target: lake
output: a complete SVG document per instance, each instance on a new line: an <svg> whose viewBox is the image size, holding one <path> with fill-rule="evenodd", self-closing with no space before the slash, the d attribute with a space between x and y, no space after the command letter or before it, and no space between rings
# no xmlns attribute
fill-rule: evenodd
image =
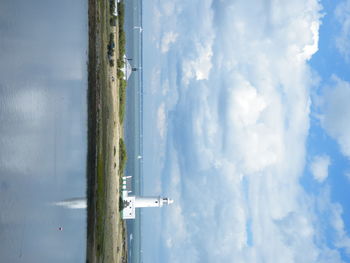
<svg viewBox="0 0 350 263"><path fill-rule="evenodd" d="M86 186L87 115L86 93L87 89L87 51L88 37L87 0L66 0L56 1L38 0L34 1L2 0L0 4L0 185L0 245L1 262L85 262L86 246L86 210L72 210L59 207L52 204L65 199L85 196Z"/></svg>

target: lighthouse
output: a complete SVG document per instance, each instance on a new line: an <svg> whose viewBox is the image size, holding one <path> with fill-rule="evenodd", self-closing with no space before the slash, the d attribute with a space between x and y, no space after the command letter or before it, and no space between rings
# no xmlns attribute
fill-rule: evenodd
<svg viewBox="0 0 350 263"><path fill-rule="evenodd" d="M151 207L161 207L165 205L168 205L173 203L173 200L168 198L156 197L141 197L135 196L135 206L136 208Z"/></svg>
<svg viewBox="0 0 350 263"><path fill-rule="evenodd" d="M169 205L173 203L173 200L166 197L162 197L158 196L154 197L129 196L128 193L126 186L126 179L130 177L123 177L123 189L122 187L123 193L123 200L122 215L123 219L135 219L136 213L136 208L149 208L153 207L158 208Z"/></svg>

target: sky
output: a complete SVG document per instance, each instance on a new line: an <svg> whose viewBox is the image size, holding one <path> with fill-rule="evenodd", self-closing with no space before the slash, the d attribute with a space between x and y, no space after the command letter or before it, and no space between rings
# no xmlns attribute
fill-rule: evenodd
<svg viewBox="0 0 350 263"><path fill-rule="evenodd" d="M144 194L154 195L161 194L175 199L174 204L167 208L143 210L143 262L350 262L350 209L348 195L350 188L350 95L350 0L331 1L303 0L286 1L220 0L151 0L143 3L144 78Z"/></svg>
<svg viewBox="0 0 350 263"><path fill-rule="evenodd" d="M86 65L87 37L87 1L47 1L1 0L0 5L0 244L0 262L81 262L85 261L86 241L86 211L74 211L55 206L52 203L69 198L85 196L86 182L87 114L86 101L87 77ZM58 231L59 226L64 231Z"/></svg>

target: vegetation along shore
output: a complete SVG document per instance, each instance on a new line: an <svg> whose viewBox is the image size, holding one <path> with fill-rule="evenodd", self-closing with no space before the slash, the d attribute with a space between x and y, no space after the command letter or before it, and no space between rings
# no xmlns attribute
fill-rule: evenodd
<svg viewBox="0 0 350 263"><path fill-rule="evenodd" d="M122 177L127 156L123 138L123 123L125 111L126 83L121 69L124 65L125 41L125 33L123 29L124 21L124 3L119 3L115 7L115 1L103 0L89 0L89 38L88 71L88 143L87 166L87 190L88 206L87 229L87 249L86 262L127 262L127 249L125 224L120 213L120 182Z"/></svg>

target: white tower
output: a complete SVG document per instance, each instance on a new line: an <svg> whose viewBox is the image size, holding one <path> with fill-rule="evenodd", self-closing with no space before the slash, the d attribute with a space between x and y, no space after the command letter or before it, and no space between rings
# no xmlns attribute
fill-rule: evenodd
<svg viewBox="0 0 350 263"><path fill-rule="evenodd" d="M168 205L173 203L173 200L168 198L156 197L141 197L135 196L135 206L136 208L149 207L161 207L164 205Z"/></svg>
<svg viewBox="0 0 350 263"><path fill-rule="evenodd" d="M124 177L123 180L123 204L122 213L123 219L133 219L135 218L135 214L136 208L158 207L162 207L166 205L169 205L173 203L173 200L165 197L148 197L132 196L128 196L128 192L126 188L126 179L130 177Z"/></svg>

